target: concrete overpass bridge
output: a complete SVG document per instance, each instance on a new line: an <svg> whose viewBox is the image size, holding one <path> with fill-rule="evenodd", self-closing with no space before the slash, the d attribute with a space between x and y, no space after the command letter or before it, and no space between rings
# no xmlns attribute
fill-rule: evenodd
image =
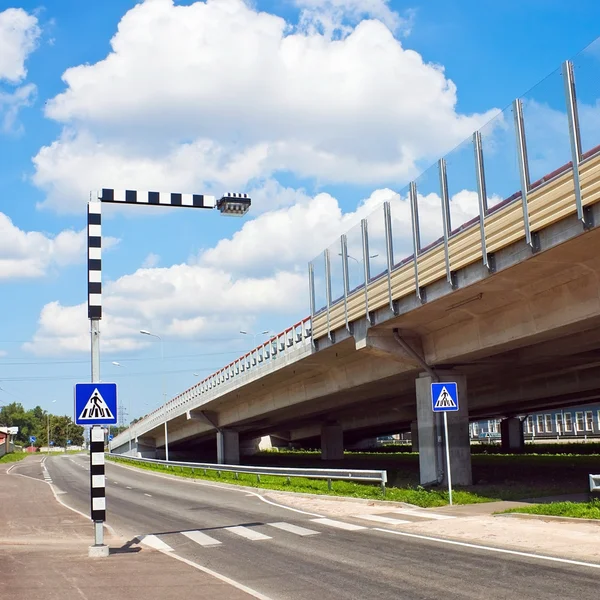
<svg viewBox="0 0 600 600"><path fill-rule="evenodd" d="M392 197L309 265L311 315L179 395L116 437L111 443L112 452L151 455L163 452L168 431L168 449L191 457L216 438L219 462L237 463L241 446L266 435L289 442L321 439L323 459L342 457L344 443L410 428L418 440L422 484L444 480L440 420L431 410L429 384L436 380L458 381L461 411L449 415L453 479L458 485L471 483L468 421L488 416L503 416L503 443L516 448L523 442L519 416L536 409L598 400L600 392L600 147L583 148L572 63L566 62L562 70L566 152L572 159L532 183L523 98L513 102L511 132L519 187L499 196L489 189L494 179L485 148L494 139L489 126L475 133L469 144L471 175L476 184L477 214L459 227L451 226L455 200L451 192L466 176L453 154L436 164L437 189L425 175L408 185L406 203ZM440 237L422 245L422 234L432 229L419 210L433 197L439 199ZM405 258L397 241L406 240L406 224L398 217L410 205L412 254Z"/></svg>

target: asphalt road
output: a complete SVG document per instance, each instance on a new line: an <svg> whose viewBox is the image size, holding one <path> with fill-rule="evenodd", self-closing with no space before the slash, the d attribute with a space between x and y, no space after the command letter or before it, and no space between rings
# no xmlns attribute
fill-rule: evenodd
<svg viewBox="0 0 600 600"><path fill-rule="evenodd" d="M107 463L107 523L128 539L146 536L145 541L217 572L258 591L273 600L324 600L509 599L526 597L530 600L559 598L584 600L598 597L600 570L584 567L404 537L374 529L386 525L361 523L348 517L337 521L320 521L320 515L297 512L265 501L259 496L243 490L227 489L210 484L161 477ZM47 471L62 502L89 515L89 457L82 455L50 456L46 463ZM29 474L43 477L38 463Z"/></svg>

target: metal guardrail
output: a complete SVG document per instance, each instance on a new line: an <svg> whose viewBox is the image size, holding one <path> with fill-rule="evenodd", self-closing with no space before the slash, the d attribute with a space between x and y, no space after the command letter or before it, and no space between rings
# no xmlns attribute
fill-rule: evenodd
<svg viewBox="0 0 600 600"><path fill-rule="evenodd" d="M597 475L589 474L589 482L590 492L593 492L600 493L600 475Z"/></svg>
<svg viewBox="0 0 600 600"><path fill-rule="evenodd" d="M387 480L387 471L383 470L330 469L291 468L279 467L266 467L184 462L159 460L142 458L119 454L106 453L107 456L113 459L129 460L143 463L161 465L168 467L190 468L196 470L224 472L233 472L236 476L240 473L256 475L259 483L261 475L267 475L287 477L288 481L292 477L301 477L313 479L327 479L329 491L332 489L332 480L366 481L379 483L384 496Z"/></svg>

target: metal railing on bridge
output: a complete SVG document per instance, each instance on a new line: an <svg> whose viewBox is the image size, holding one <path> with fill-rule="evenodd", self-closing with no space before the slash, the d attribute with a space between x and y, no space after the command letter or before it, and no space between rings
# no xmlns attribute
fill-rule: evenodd
<svg viewBox="0 0 600 600"><path fill-rule="evenodd" d="M115 448L126 444L137 436L148 431L170 419L208 402L227 390L228 384L273 365L277 361L283 364L287 355L297 355L298 351L312 351L311 317L307 317L269 339L252 350L207 377L194 386L179 394L163 405L146 415L127 430L121 433L112 440L111 447Z"/></svg>
<svg viewBox="0 0 600 600"><path fill-rule="evenodd" d="M314 344L326 336L333 340L333 332L344 327L351 331L352 322L364 317L370 322L374 311L384 308L397 315L425 301L425 288L435 282L445 282L452 290L456 285L455 272L473 263L482 262L489 272L494 272L494 253L520 240L536 251L538 231L570 215L576 214L583 227L590 227L588 208L600 200L600 153L597 122L600 103L600 41L599 37L594 43L552 73L398 193L390 192L388 199L369 214L364 205L355 212L356 225L309 263L310 300ZM402 309L398 303L405 298L409 300ZM575 94L575 76L579 85Z"/></svg>
<svg viewBox="0 0 600 600"><path fill-rule="evenodd" d="M116 461L132 461L149 464L165 466L167 468L189 468L193 472L197 470L204 471L226 472L233 473L237 475L241 473L246 474L256 475L259 483L261 475L286 477L288 480L293 477L327 480L330 491L332 480L363 481L379 484L384 495L387 479L387 470L329 469L295 468L279 467L266 467L185 462L160 460L111 454L106 455Z"/></svg>

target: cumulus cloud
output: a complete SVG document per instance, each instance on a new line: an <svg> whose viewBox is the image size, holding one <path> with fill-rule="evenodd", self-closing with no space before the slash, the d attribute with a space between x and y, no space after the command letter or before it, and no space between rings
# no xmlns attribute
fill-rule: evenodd
<svg viewBox="0 0 600 600"><path fill-rule="evenodd" d="M22 230L15 225L7 215L0 213L0 280L36 278L46 276L52 268L67 266L85 261L86 254L87 234L85 230L78 231L66 230L54 236L39 232ZM116 238L107 237L103 245L105 249L113 247L117 242Z"/></svg>
<svg viewBox="0 0 600 600"><path fill-rule="evenodd" d="M326 182L395 183L414 175L418 161L431 160L466 137L493 113L466 115L458 113L456 87L439 65L426 63L418 53L403 46L390 29L402 21L383 0L330 1L324 5L302 0L301 9L342 11L350 25L343 37L333 39L318 30L306 30L275 15L257 11L241 0L212 0L176 7L171 0L156 0L139 4L125 14L111 43L111 52L100 62L72 67L63 74L66 90L47 103L46 116L65 125L62 135L36 155L34 182L48 193L44 205L62 211L76 211L86 194L80 187L120 187L217 193L261 182L282 172Z"/></svg>
<svg viewBox="0 0 600 600"><path fill-rule="evenodd" d="M16 132L20 131L17 121L18 112L24 107L31 106L36 97L37 87L31 83L14 88L26 78L27 72L25 64L28 57L36 48L38 40L41 34L37 18L22 9L10 8L0 13L0 82L5 89L0 88L0 130L7 132L12 131Z"/></svg>
<svg viewBox="0 0 600 600"><path fill-rule="evenodd" d="M299 317L308 313L308 285L306 264L330 244L337 286L340 278L339 236L347 231L349 254L358 266L361 255L360 219L368 219L372 268L381 270L385 265L384 228L382 202L390 201L396 263L412 253L409 199L389 189L378 189L359 204L355 211L344 213L335 197L324 193L311 197L297 190L292 204L260 215L244 224L241 230L185 263L159 268L141 268L104 285L103 343L108 350L133 350L148 342L139 337L139 328L157 329L172 339L199 339L213 335L235 335L247 322L263 314ZM55 354L67 351L87 351L89 344L84 306L63 306L55 302L46 306L42 312L37 333L24 349L37 354ZM441 202L438 194L418 195L422 235L424 239L441 236ZM477 214L477 193L464 189L451 199L451 211L456 227ZM315 260L318 295L324 291L322 259ZM351 274L352 285L359 283L360 269L352 263ZM283 194L293 196L293 190L280 187ZM63 328L59 324L69 322L69 327Z"/></svg>
<svg viewBox="0 0 600 600"><path fill-rule="evenodd" d="M4 79L14 84L20 83L27 75L25 64L27 58L36 48L38 39L41 34L37 18L22 9L10 8L0 13L0 80Z"/></svg>

